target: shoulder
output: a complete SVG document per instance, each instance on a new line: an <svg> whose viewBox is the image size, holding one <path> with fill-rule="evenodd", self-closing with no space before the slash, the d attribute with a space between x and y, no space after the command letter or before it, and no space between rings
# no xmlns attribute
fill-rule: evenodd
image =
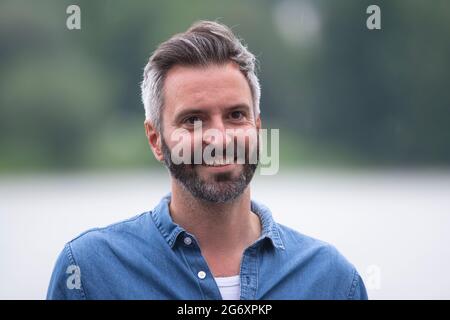
<svg viewBox="0 0 450 320"><path fill-rule="evenodd" d="M124 257L131 259L135 258L134 253L144 245L150 243L151 231L150 212L146 212L131 218L100 228L89 229L66 243L59 255L56 261L52 275L47 295L47 299L86 299L85 285L87 278L100 274L105 270L111 268L113 264L119 261L123 261Z"/></svg>
<svg viewBox="0 0 450 320"><path fill-rule="evenodd" d="M150 226L149 219L150 212L145 212L138 215L109 225L104 227L88 229L66 243L71 249L78 252L87 249L100 248L103 246L113 246L116 244L124 244L127 242L131 242L139 240L139 238L145 237Z"/></svg>
<svg viewBox="0 0 450 320"><path fill-rule="evenodd" d="M295 260L308 272L313 272L319 279L328 283L335 290L338 286L341 290L333 291L342 293L338 298L345 299L367 299L366 291L362 280L354 265L333 245L329 243L301 233L293 229L283 225L277 224L285 249L286 255Z"/></svg>
<svg viewBox="0 0 450 320"><path fill-rule="evenodd" d="M336 260L341 264L348 267L349 263L332 244L304 234L298 231L284 225L277 223L278 230L283 241L283 245L285 246L286 250L311 255L317 255L323 258L328 258L330 262L332 260Z"/></svg>
<svg viewBox="0 0 450 320"><path fill-rule="evenodd" d="M143 248L147 248L156 242L154 240L155 233L153 229L154 225L151 220L151 212L146 212L131 218L111 224L105 227L89 229L68 242L66 245L66 250L75 264L84 267L84 270L92 270L104 268L112 263L121 261L125 258L131 260L135 258Z"/></svg>

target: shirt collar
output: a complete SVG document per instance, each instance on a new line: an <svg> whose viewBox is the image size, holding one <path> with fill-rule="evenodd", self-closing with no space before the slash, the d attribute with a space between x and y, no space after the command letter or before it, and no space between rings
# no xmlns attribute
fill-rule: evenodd
<svg viewBox="0 0 450 320"><path fill-rule="evenodd" d="M171 248L173 248L179 235L186 232L181 226L173 222L169 209L169 205L171 197L171 193L169 193L163 197L158 205L152 210L151 215L154 222L159 231ZM282 239L281 240L279 229L277 224L273 219L270 210L264 205L252 200L251 203L251 210L259 216L261 222L262 230L260 238L256 242L266 238L270 239L270 243L276 248L281 249L285 249Z"/></svg>

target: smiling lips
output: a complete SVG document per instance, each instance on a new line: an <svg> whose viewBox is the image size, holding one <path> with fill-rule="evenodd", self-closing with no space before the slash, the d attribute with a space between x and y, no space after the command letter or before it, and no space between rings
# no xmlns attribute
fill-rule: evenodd
<svg viewBox="0 0 450 320"><path fill-rule="evenodd" d="M225 159L221 160L215 160L211 163L205 163L205 162L201 165L208 167L224 167L234 163L234 161L230 159L229 160Z"/></svg>

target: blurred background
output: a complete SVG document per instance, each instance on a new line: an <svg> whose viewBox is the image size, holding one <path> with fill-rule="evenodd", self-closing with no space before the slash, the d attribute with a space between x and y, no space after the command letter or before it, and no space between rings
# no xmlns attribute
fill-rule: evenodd
<svg viewBox="0 0 450 320"><path fill-rule="evenodd" d="M217 20L232 27L259 59L259 75L262 88L261 109L264 128L280 128L280 172L275 176L255 176L252 195L270 207L277 220L304 233L334 244L360 270L372 299L450 299L450 92L450 2L446 0L423 1L419 0L374 1L352 0L136 1L62 1L0 0L0 299L43 299L45 295L53 266L65 243L86 229L106 225L151 209L169 189L168 173L153 158L146 141L143 124L144 110L140 100L140 84L144 65L158 44L176 33L184 31L197 19ZM366 9L371 3L381 7L381 30L368 30ZM68 30L66 7L76 3L81 9L81 30Z"/></svg>

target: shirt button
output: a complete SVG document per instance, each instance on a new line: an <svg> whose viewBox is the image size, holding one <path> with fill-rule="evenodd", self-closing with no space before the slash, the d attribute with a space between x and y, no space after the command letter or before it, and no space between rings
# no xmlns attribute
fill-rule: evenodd
<svg viewBox="0 0 450 320"><path fill-rule="evenodd" d="M198 272L198 276L200 279L204 279L206 277L206 273L204 271L200 271Z"/></svg>
<svg viewBox="0 0 450 320"><path fill-rule="evenodd" d="M184 238L184 242L186 245L190 245L192 243L192 239L190 237L186 237Z"/></svg>

